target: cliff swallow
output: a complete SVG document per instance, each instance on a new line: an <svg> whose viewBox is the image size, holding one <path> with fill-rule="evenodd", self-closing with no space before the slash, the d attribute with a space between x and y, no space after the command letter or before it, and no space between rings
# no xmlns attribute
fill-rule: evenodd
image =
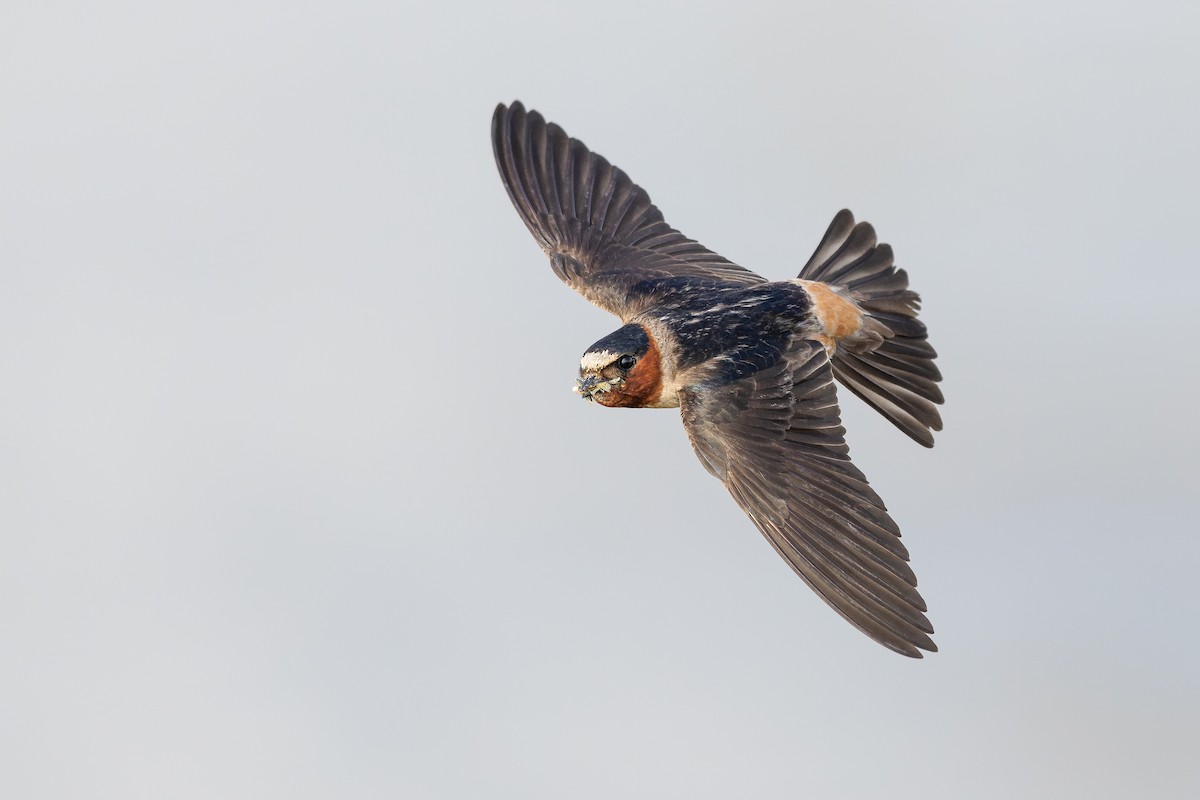
<svg viewBox="0 0 1200 800"><path fill-rule="evenodd" d="M735 264L670 227L647 194L616 167L534 111L516 103L496 107L492 125L494 156L507 193L559 278L591 302L619 317L624 325L595 343L582 355L576 391L587 399L608 407L679 408L690 442L704 467L724 483L735 500L795 572L832 608L875 641L912 658L937 648L898 527L862 473L850 462L835 390L834 378L922 445L933 446L932 431L940 430L941 377L905 271L894 267L891 247L878 243L872 226L841 210L796 279L772 282Z"/></svg>

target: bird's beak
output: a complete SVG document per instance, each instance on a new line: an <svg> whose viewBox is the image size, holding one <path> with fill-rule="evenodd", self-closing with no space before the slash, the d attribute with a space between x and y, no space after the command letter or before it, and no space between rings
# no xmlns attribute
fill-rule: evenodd
<svg viewBox="0 0 1200 800"><path fill-rule="evenodd" d="M597 396L609 392L623 381L619 379L606 379L599 375L593 374L587 374L579 377L574 388L575 392L585 399L591 401L597 400Z"/></svg>

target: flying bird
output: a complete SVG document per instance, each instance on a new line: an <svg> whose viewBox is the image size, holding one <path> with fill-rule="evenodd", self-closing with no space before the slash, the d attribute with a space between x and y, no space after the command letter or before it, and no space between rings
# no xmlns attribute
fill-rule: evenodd
<svg viewBox="0 0 1200 800"><path fill-rule="evenodd" d="M646 193L622 171L537 113L516 102L496 107L492 124L493 150L501 178L515 209L549 258L554 274L589 301L619 317L623 325L588 348L581 358L576 392L605 407L680 408L683 425L700 462L718 479L791 568L834 610L879 644L913 658L937 649L900 532L880 498L848 458L834 378L923 446L933 446L932 431L940 430L941 376L904 269L894 268L892 248L878 242L872 226L841 210L796 279L772 282L718 255L671 227Z"/></svg>

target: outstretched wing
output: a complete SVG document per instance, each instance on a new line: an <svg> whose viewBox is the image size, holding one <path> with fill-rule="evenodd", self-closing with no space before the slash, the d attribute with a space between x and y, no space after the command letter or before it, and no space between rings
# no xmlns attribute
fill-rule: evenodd
<svg viewBox="0 0 1200 800"><path fill-rule="evenodd" d="M585 298L627 321L642 309L645 299L629 292L635 284L653 278L695 277L719 280L732 285L752 285L766 280L736 265L670 227L647 194L623 172L535 112L515 102L509 107L498 105L493 118L492 139L497 165L509 197L536 240L547 254L557 275Z"/></svg>
<svg viewBox="0 0 1200 800"><path fill-rule="evenodd" d="M819 342L796 339L778 362L749 376L723 384L718 376L683 393L681 413L690 439L702 464L724 482L734 498L798 575L841 615L880 644L905 655L921 658L920 649L935 651L930 622L897 527L862 473L850 462L828 358Z"/></svg>

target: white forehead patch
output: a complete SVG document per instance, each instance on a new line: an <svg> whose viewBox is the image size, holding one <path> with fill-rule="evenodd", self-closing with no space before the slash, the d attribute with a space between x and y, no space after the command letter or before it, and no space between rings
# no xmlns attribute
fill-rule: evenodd
<svg viewBox="0 0 1200 800"><path fill-rule="evenodd" d="M581 359L580 368L582 372L600 372L617 358L620 354L611 352L607 350L601 350L585 353Z"/></svg>

